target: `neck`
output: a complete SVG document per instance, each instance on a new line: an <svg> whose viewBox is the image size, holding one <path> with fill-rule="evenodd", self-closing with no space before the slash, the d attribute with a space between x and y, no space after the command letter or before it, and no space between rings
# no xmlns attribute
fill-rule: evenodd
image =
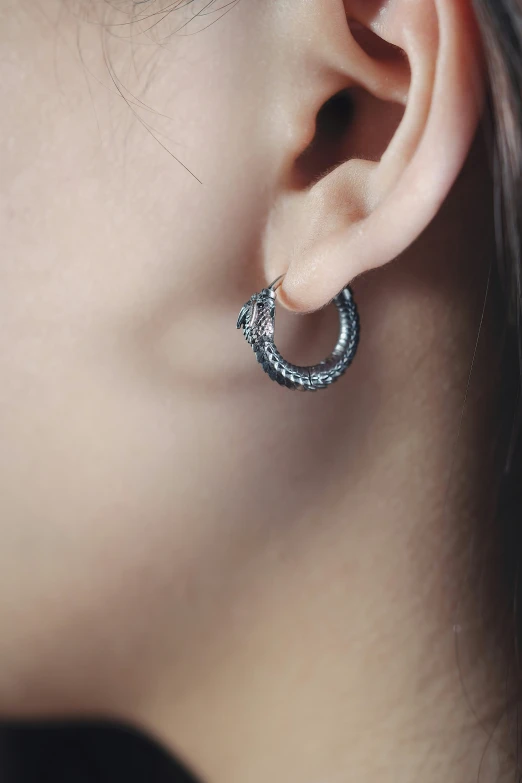
<svg viewBox="0 0 522 783"><path fill-rule="evenodd" d="M328 391L328 406L320 394L297 403L289 392L278 414L285 427L274 428L269 458L255 467L259 498L247 507L241 541L232 543L223 527L221 554L212 553L216 561L227 562L226 578L209 572L207 589L214 591L214 615L191 631L190 653L147 672L147 687L132 716L174 751L205 783L327 783L414 781L460 783L471 780L499 783L498 743L487 743L502 709L504 666L492 651L486 620L488 587L482 576L493 568L484 561L479 532L490 522L492 465L490 459L496 385L493 330L487 308L467 399L466 389L480 321L492 245L489 218L477 219L476 205L461 207L476 185L465 172L451 201L426 236L400 262L353 285L364 325L360 353L345 379ZM462 263L462 237L467 237L469 264ZM201 620L196 600L189 609Z"/></svg>

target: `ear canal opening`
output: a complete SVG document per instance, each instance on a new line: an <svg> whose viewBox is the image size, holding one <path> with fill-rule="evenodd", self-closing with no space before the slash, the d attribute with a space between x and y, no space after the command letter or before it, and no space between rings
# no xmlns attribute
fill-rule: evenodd
<svg viewBox="0 0 522 783"><path fill-rule="evenodd" d="M291 189L301 190L310 188L342 163L354 159L375 162L379 162L390 143L403 117L411 78L410 66L406 53L399 47L386 41L363 24L353 20L347 19L355 45L362 51L363 72L365 62L371 74L366 87L363 73L351 86L336 92L322 105L316 117L314 137L304 151L296 158L289 183ZM373 82L376 74L380 74L384 88L376 91L381 95L374 94Z"/></svg>
<svg viewBox="0 0 522 783"><path fill-rule="evenodd" d="M324 104L317 116L315 133L311 142L296 160L293 168L290 186L297 190L309 189L341 164L353 159L375 162L379 162L388 147L400 124L406 108L401 103L381 100L358 85L336 94Z"/></svg>
<svg viewBox="0 0 522 783"><path fill-rule="evenodd" d="M353 97L350 89L344 89L334 95L323 104L316 117L315 133L311 142L295 161L293 186L297 189L306 188L320 179L345 160L344 151L344 146L347 133L354 115L355 110Z"/></svg>

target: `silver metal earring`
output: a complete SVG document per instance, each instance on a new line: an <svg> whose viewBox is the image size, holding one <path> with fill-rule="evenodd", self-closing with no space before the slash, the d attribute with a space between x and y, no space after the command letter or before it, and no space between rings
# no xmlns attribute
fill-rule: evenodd
<svg viewBox="0 0 522 783"><path fill-rule="evenodd" d="M349 367L355 355L359 343L360 327L358 312L350 286L346 286L333 300L338 310L340 325L338 340L331 354L319 364L307 367L290 364L280 354L274 343L274 332L276 297L276 290L281 285L284 275L280 275L270 286L253 295L241 309L237 321L237 329L243 327L244 336L252 347L258 361L270 378L282 385L292 389L313 391L326 388L341 377Z"/></svg>

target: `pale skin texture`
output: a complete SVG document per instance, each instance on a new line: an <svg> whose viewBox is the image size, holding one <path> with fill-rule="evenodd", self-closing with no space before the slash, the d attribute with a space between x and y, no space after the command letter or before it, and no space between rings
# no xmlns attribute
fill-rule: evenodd
<svg viewBox="0 0 522 783"><path fill-rule="evenodd" d="M102 716L130 722L164 743L208 783L470 782L493 783L509 768L501 744L502 723L488 746L504 696L505 669L479 616L469 546L487 513L495 341L490 315L486 315L464 418L462 410L493 248L491 189L483 143L472 144L480 119L484 91L480 47L467 0L242 0L207 30L211 15L172 35L204 2L171 14L147 36L127 26L129 11L46 0L0 0L0 326L0 712L2 716ZM327 391L306 395L280 388L263 374L234 324L243 301L283 271L289 271L280 294L287 307L303 313L321 308L351 279L363 323L360 348L349 374ZM309 364L327 354L336 335L333 307L301 319L278 307L276 338L290 360ZM317 113L326 100L345 87L353 90L354 108L334 160L328 140L318 139L319 156L299 158L313 137ZM118 95L103 55L104 43L131 107ZM167 153L162 143L198 177L201 183Z"/></svg>

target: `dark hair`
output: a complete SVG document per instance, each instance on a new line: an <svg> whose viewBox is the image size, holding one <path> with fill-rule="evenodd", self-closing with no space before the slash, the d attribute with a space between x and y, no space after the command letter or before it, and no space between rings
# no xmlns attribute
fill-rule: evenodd
<svg viewBox="0 0 522 783"><path fill-rule="evenodd" d="M495 454L498 473L496 504L489 539L494 536L500 554L499 571L507 603L494 608L500 626L505 618L502 639L507 640L505 716L509 734L513 740L512 747L507 749L515 769L514 780L522 780L522 770L519 763L522 741L519 711L522 704L522 669L519 654L522 642L522 618L520 611L522 596L522 373L522 0L472 0L481 37L488 78L488 97L484 125L489 146L493 184L493 204L496 239L496 256L493 266L500 296L502 329L499 396L501 403L498 425L499 437Z"/></svg>
<svg viewBox="0 0 522 783"><path fill-rule="evenodd" d="M509 323L516 328L520 346L521 329L522 276L521 261L522 186L522 2L518 0L474 0L474 8L482 37L489 78L490 119L493 127L493 160L496 198L495 213L498 244L498 262L505 298Z"/></svg>
<svg viewBox="0 0 522 783"><path fill-rule="evenodd" d="M517 653L522 643L522 618L518 615L522 602L522 580L520 576L522 561L522 382L522 13L522 0L472 0L482 40L489 81L488 108L485 119L490 129L492 171L494 179L494 209L497 244L496 275L503 300L504 335L501 383L503 395L508 403L503 410L503 420L499 425L506 437L501 440L504 448L498 453L499 481L494 534L501 537L503 552L502 570L509 596L515 676L506 708L518 709L521 699L522 668ZM121 779L152 783L188 783L192 778L160 749L135 732L116 726L90 724L44 725L0 726L0 778L7 783L38 783L52 782L99 783ZM515 736L513 759L518 758L518 747L522 745L522 737Z"/></svg>

